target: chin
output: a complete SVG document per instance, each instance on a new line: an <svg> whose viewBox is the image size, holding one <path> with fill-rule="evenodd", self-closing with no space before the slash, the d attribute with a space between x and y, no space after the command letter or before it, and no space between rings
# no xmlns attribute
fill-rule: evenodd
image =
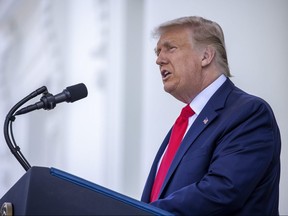
<svg viewBox="0 0 288 216"><path fill-rule="evenodd" d="M164 91L168 93L171 93L172 91L172 89L164 85Z"/></svg>
<svg viewBox="0 0 288 216"><path fill-rule="evenodd" d="M175 97L175 93L177 96L177 93L175 92L175 88L167 87L164 86L164 88L165 92L170 94L171 95Z"/></svg>
<svg viewBox="0 0 288 216"><path fill-rule="evenodd" d="M175 85L175 83L167 83L165 84L164 85L164 90L168 93L172 94L172 92L175 92L177 88L178 85Z"/></svg>

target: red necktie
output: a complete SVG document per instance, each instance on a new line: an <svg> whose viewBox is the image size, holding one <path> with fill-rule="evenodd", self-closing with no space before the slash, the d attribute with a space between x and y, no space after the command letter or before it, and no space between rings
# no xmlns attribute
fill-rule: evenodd
<svg viewBox="0 0 288 216"><path fill-rule="evenodd" d="M163 183L169 168L180 144L185 133L188 125L188 118L192 116L195 113L191 108L189 104L183 108L180 115L177 119L173 127L169 142L168 147L163 158L155 179L152 190L150 198L151 203L152 202L158 199L159 194Z"/></svg>

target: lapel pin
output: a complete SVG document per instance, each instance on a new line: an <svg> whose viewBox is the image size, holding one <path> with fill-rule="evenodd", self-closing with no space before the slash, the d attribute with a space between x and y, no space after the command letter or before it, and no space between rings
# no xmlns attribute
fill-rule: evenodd
<svg viewBox="0 0 288 216"><path fill-rule="evenodd" d="M203 123L206 125L208 122L209 121L207 117L203 120Z"/></svg>

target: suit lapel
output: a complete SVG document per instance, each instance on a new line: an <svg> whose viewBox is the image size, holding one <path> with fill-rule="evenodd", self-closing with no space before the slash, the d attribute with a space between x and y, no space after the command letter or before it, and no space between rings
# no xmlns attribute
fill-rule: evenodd
<svg viewBox="0 0 288 216"><path fill-rule="evenodd" d="M198 148L200 144L201 143L194 144L195 139L199 136L204 129L213 121L218 114L213 110L209 113L207 113L207 114L203 119L203 115L200 114L190 128L183 140L175 156L169 169L163 184L160 194L161 194L167 183L174 172L178 165L181 161L184 155L189 148L190 148L192 152L193 150ZM206 124L204 123L205 119L208 119L208 122Z"/></svg>
<svg viewBox="0 0 288 216"><path fill-rule="evenodd" d="M160 194L160 197L167 183L185 154L188 149L191 148L191 151L199 147L200 143L194 144L195 139L199 136L204 129L209 126L209 125L218 115L217 110L223 109L228 96L234 86L234 85L228 78L222 86L218 89L205 106L193 124L188 131L181 144L169 169L166 177L163 184Z"/></svg>

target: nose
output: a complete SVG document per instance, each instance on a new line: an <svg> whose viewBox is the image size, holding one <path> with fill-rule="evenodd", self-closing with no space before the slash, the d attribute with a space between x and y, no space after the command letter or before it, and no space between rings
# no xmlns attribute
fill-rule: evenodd
<svg viewBox="0 0 288 216"><path fill-rule="evenodd" d="M163 52L160 52L158 56L157 55L156 64L160 66L166 64L167 62L168 61Z"/></svg>

